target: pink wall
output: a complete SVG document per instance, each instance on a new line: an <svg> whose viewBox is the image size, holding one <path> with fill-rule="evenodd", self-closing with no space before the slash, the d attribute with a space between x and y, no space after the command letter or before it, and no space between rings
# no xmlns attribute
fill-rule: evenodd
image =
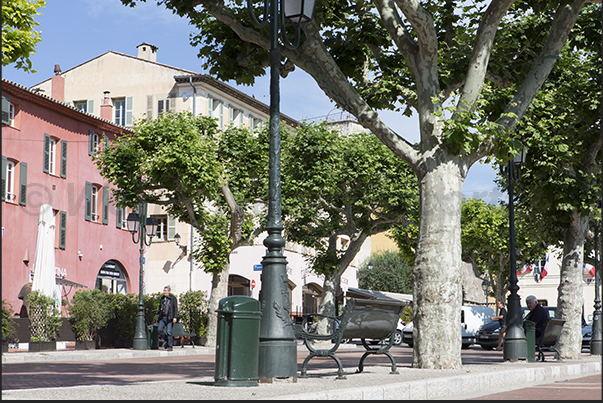
<svg viewBox="0 0 603 403"><path fill-rule="evenodd" d="M17 185L14 191L18 198L14 202L2 201L2 298L8 301L18 313L23 303L17 297L22 286L27 283L34 264L39 211L42 204L51 204L54 210L67 211L66 246L64 250L55 247L56 267L61 269L66 279L86 286L91 289L95 287L96 277L102 265L112 259L122 264L125 270L129 292L138 294L139 246L133 243L129 232L116 228L116 208L110 203L108 224L85 221L85 181L107 186L88 154L88 130L107 134L110 140L122 129L99 119L92 118L43 96L36 95L21 87L2 82L3 95L9 97L20 109L16 121L17 128L2 125L2 156L27 163L27 206L21 206L18 202L19 194ZM43 173L44 133L68 142L67 153L67 179L58 176L61 155L57 156L57 176ZM66 286L63 291L70 299L78 289ZM19 164L15 176L16 185L19 183ZM29 255L29 264L23 261L26 251ZM102 196L99 205L99 210L102 215ZM77 257L80 250L83 258ZM57 215L57 233L59 225Z"/></svg>

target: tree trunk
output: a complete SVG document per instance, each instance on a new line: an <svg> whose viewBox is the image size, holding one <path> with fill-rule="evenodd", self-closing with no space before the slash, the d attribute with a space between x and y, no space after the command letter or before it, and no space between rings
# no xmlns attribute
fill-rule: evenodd
<svg viewBox="0 0 603 403"><path fill-rule="evenodd" d="M570 224L564 236L564 253L560 275L560 281L558 289L557 312L557 317L566 321L559 338L558 348L561 359L580 359L582 340L581 324L583 299L583 255L585 236L588 229L589 217L581 215L575 210L570 213Z"/></svg>
<svg viewBox="0 0 603 403"><path fill-rule="evenodd" d="M413 367L429 369L452 369L461 367L461 321L462 287L460 227L461 193L464 176L456 163L450 161L431 166L419 179L421 195L419 236L413 274L413 320L414 324L413 339Z"/></svg>
<svg viewBox="0 0 603 403"><path fill-rule="evenodd" d="M228 261L225 266L224 270L217 274L214 274L212 278L212 287L209 300L208 313L207 340L205 345L209 347L216 347L218 316L216 311L219 306L219 301L223 298L227 296L228 278L229 274L230 262Z"/></svg>
<svg viewBox="0 0 603 403"><path fill-rule="evenodd" d="M340 270L335 270L325 276L323 287L323 297L320 306L319 313L322 315L333 316L337 316L337 313L335 309L336 305L336 294L340 284L340 279L341 275ZM329 327L333 324L333 321L327 320L319 320L317 327L317 334L327 334L333 330Z"/></svg>

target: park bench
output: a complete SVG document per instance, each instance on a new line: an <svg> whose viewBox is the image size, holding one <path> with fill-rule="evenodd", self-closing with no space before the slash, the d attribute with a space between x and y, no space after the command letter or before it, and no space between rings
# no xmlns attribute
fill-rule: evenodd
<svg viewBox="0 0 603 403"><path fill-rule="evenodd" d="M184 343L188 341L192 344L193 348L195 347L194 342L192 338L197 335L193 332L189 333L184 330L182 323L178 322L173 325L172 332L172 337L179 340L180 345L184 348Z"/></svg>
<svg viewBox="0 0 603 403"><path fill-rule="evenodd" d="M555 351L557 360L561 360L559 352L556 348L556 344L564 324L566 320L556 319L549 319L545 327L545 330L540 338L536 340L536 349L538 356L536 361L540 360L544 362L544 354L543 350L550 351Z"/></svg>
<svg viewBox="0 0 603 403"><path fill-rule="evenodd" d="M340 316L334 317L317 314L304 315L304 324L295 327L296 337L302 339L309 352L303 363L300 377L307 377L307 364L313 357L330 357L338 364L338 374L337 379L345 379L341 362L335 353L344 339L360 338L366 351L361 358L356 372L359 373L363 371L364 360L370 355L384 354L391 360L391 373L397 373L395 360L389 352L394 340L393 335L397 328L397 324L404 306L404 302L396 300L380 300L356 299L352 298L348 300ZM321 335L316 333L316 329L308 326L307 320L314 317L327 319L330 331L326 334ZM378 341L377 345L367 343L367 339Z"/></svg>

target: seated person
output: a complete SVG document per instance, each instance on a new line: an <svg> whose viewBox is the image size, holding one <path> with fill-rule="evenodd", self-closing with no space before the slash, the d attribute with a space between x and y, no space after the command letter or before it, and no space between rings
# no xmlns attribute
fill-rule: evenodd
<svg viewBox="0 0 603 403"><path fill-rule="evenodd" d="M526 298L526 304L530 311L528 315L525 320L531 321L535 323L535 339L538 340L542 337L547 323L549 319L549 316L547 312L537 301L536 296L531 295Z"/></svg>

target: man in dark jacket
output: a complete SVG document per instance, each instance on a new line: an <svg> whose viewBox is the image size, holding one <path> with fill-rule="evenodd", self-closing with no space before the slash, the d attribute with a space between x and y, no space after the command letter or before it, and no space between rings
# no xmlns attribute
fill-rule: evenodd
<svg viewBox="0 0 603 403"><path fill-rule="evenodd" d="M176 297L171 294L171 287L168 285L164 287L163 295L160 300L158 318L158 330L159 336L167 342L166 349L171 352L173 348L173 339L172 332L173 324L176 323L178 315L178 305ZM165 330L167 327L167 338Z"/></svg>
<svg viewBox="0 0 603 403"><path fill-rule="evenodd" d="M526 302L527 306L530 310L530 312L526 318L526 319L535 323L535 337L537 341L543 334L545 327L549 319L549 316L547 312L537 301L536 296L531 295L526 298Z"/></svg>

